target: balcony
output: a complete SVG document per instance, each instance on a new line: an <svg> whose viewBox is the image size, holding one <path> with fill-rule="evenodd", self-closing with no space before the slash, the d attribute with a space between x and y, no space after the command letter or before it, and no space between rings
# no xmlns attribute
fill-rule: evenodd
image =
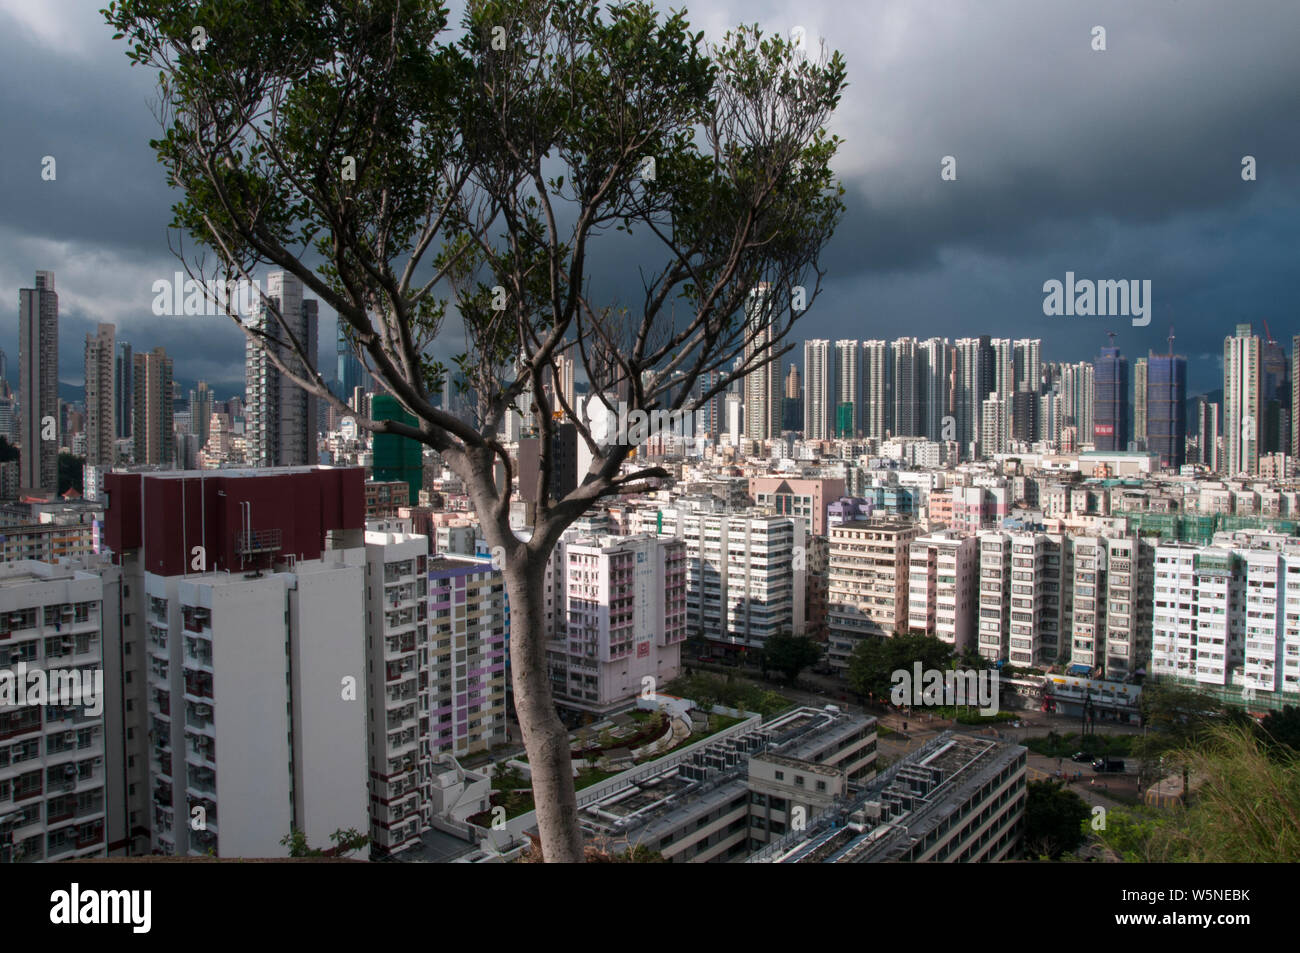
<svg viewBox="0 0 1300 953"><path fill-rule="evenodd" d="M282 547L282 534L280 529L268 529L237 533L235 549L236 553L246 556L264 553L271 553L279 551Z"/></svg>

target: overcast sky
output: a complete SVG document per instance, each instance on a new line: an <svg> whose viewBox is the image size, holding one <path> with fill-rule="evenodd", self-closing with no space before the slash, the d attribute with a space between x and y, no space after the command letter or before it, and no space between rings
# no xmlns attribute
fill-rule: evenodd
<svg viewBox="0 0 1300 953"><path fill-rule="evenodd" d="M802 25L811 43L823 36L847 57L849 85L832 127L846 141L836 167L847 189L847 211L827 255L827 290L802 320L803 337L967 336L1042 337L1045 360L1090 360L1110 329L1129 359L1165 348L1171 322L1176 328L1176 350L1188 356L1191 392L1221 387L1222 338L1239 322L1267 323L1285 347L1300 330L1296 289L1300 233L1300 3L1290 0L912 0L775 3L768 0L731 0L688 5L692 25L714 40L742 20L782 34ZM156 75L130 64L97 11L103 0L0 0L0 299L9 303L0 343L10 357L10 383L17 386L17 294L39 268L55 272L61 312L60 375L64 382L82 384L84 335L99 321L113 322L138 351L162 344L175 359L177 379L216 381L219 398L242 392L243 337L224 317L154 317L152 283L176 271L166 232L172 198L148 142L159 130L152 112ZM1043 283L1068 272L1090 279L1150 279L1153 321L1142 329L1116 318L1043 315ZM322 355L332 362L333 318L321 326ZM42 156L57 159L57 180L41 180ZM1258 180L1242 181L1242 157L1255 156ZM941 159L956 157L956 181L940 180ZM1093 27L1105 27L1106 51L1093 51Z"/></svg>

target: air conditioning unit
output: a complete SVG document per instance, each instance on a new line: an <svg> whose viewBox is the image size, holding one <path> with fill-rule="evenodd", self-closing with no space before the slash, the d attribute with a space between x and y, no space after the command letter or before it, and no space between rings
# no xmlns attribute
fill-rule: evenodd
<svg viewBox="0 0 1300 953"><path fill-rule="evenodd" d="M64 733L64 744L73 744L76 740L76 731L68 731Z"/></svg>
<svg viewBox="0 0 1300 953"><path fill-rule="evenodd" d="M64 766L64 773L65 777L70 777L75 775L77 771L77 766L74 764L68 764Z"/></svg>
<svg viewBox="0 0 1300 953"><path fill-rule="evenodd" d="M203 704L199 704L195 706L195 714L201 717L208 717L212 715L212 710L210 706Z"/></svg>

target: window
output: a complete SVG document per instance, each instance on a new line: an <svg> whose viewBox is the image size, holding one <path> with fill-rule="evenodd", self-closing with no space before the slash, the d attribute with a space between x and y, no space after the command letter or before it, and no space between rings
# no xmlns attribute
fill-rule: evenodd
<svg viewBox="0 0 1300 953"><path fill-rule="evenodd" d="M775 780L780 781L784 781L784 772L779 770L775 772Z"/></svg>

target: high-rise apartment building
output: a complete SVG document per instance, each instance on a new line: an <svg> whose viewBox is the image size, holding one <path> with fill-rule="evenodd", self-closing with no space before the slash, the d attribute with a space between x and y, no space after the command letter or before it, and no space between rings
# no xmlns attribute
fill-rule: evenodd
<svg viewBox="0 0 1300 953"><path fill-rule="evenodd" d="M27 560L0 564L0 670L14 674L9 687L27 694L38 680L48 689L39 702L22 701L0 705L0 863L67 860L108 854L109 793L106 689L103 582L95 574ZM70 695L72 683L91 690L91 697Z"/></svg>
<svg viewBox="0 0 1300 953"><path fill-rule="evenodd" d="M133 397L134 405L133 418L134 463L138 465L172 466L175 462L173 366L163 347L158 347L149 353L133 355Z"/></svg>
<svg viewBox="0 0 1300 953"><path fill-rule="evenodd" d="M858 432L861 436L878 441L884 440L894 427L893 412L893 364L889 342L881 340L868 340L861 344L861 361L860 388L855 405L857 410ZM839 398L841 402L845 399L842 393Z"/></svg>
<svg viewBox="0 0 1300 953"><path fill-rule="evenodd" d="M1255 709L1278 708L1300 701L1300 554L1295 546L1271 547L1224 545L1163 544L1156 548L1154 567L1154 614L1151 673L1174 678L1220 694L1227 700Z"/></svg>
<svg viewBox="0 0 1300 953"><path fill-rule="evenodd" d="M780 437L782 420L781 409L781 372L780 361L768 360L745 376L743 383L745 414L744 430L747 440L770 441ZM771 289L765 282L751 291L746 307L746 332L745 359L749 361L756 352L760 355L755 360L761 362L772 353L768 350L773 342Z"/></svg>
<svg viewBox="0 0 1300 953"><path fill-rule="evenodd" d="M684 540L651 535L593 537L570 533L558 544L550 562L560 600L557 615L561 618L546 651L556 703L580 711L605 714L625 705L648 687L661 686L680 673L680 646L687 634L687 591L686 546Z"/></svg>
<svg viewBox="0 0 1300 953"><path fill-rule="evenodd" d="M975 536L964 536L954 531L940 531L914 539L909 548L908 603L908 626L911 631L935 636L960 652L974 645L979 569L978 542Z"/></svg>
<svg viewBox="0 0 1300 953"><path fill-rule="evenodd" d="M804 342L804 438L811 440L827 440L835 434L834 364L830 341L825 339L815 339Z"/></svg>
<svg viewBox="0 0 1300 953"><path fill-rule="evenodd" d="M1080 362L1061 366L1061 428L1073 427L1079 441L1091 442L1093 438L1094 428L1094 409L1095 369L1093 363Z"/></svg>
<svg viewBox="0 0 1300 953"><path fill-rule="evenodd" d="M115 342L115 325L99 323L95 335L87 334L85 345L85 401L87 413L86 426L86 464L90 466L111 466L116 462L115 443L117 432L115 417L116 390L114 385L116 353Z"/></svg>
<svg viewBox="0 0 1300 953"><path fill-rule="evenodd" d="M54 494L58 488L57 456L61 443L59 429L60 416L58 390L58 301L53 272L37 271L33 288L20 290L19 316L21 409L22 413L20 483L22 487Z"/></svg>
<svg viewBox="0 0 1300 953"><path fill-rule="evenodd" d="M687 581L687 629L712 641L718 649L730 652L762 648L768 638L779 633L805 634L806 562L803 558L807 536L802 518L687 511L682 507L663 510L661 533L685 540Z"/></svg>
<svg viewBox="0 0 1300 953"><path fill-rule="evenodd" d="M863 410L864 388L862 361L863 353L862 344L859 340L842 339L834 342L834 362L832 434L836 437L855 437L860 435L865 425ZM885 342L867 342L871 345Z"/></svg>
<svg viewBox="0 0 1300 953"><path fill-rule="evenodd" d="M1144 403L1145 417L1145 450L1159 454L1161 467L1177 469L1186 461L1186 358L1174 355L1158 355L1151 353L1148 360Z"/></svg>
<svg viewBox="0 0 1300 953"><path fill-rule="evenodd" d="M991 457L996 454L1006 453L1010 449L1011 429L1011 401L994 390L982 403L981 412L981 433L980 446L982 455Z"/></svg>
<svg viewBox="0 0 1300 953"><path fill-rule="evenodd" d="M300 829L311 844L326 844L335 830L370 828L367 776L366 552L362 508L362 470L299 469L289 470L107 474L106 539L122 568L124 619L141 634L136 646L147 656L147 681L126 688L133 705L148 712L147 786L152 800L152 847L164 853L249 857L285 856L284 835Z"/></svg>
<svg viewBox="0 0 1300 953"><path fill-rule="evenodd" d="M117 345L118 352L115 361L115 411L116 435L120 440L132 437L132 426L134 407L133 391L134 379L134 367L132 347L129 342L119 341Z"/></svg>
<svg viewBox="0 0 1300 953"><path fill-rule="evenodd" d="M1223 421L1224 452L1223 469L1227 475L1254 474L1258 471L1260 447L1261 412L1263 408L1263 397L1260 338L1254 335L1250 324L1237 324L1234 336L1224 338L1223 362L1224 388Z"/></svg>
<svg viewBox="0 0 1300 953"><path fill-rule="evenodd" d="M1132 438L1137 450L1145 450L1147 445L1148 411L1148 358L1137 358L1133 365L1133 421Z"/></svg>
<svg viewBox="0 0 1300 953"><path fill-rule="evenodd" d="M993 350L988 335L975 338L965 338L955 341L954 387L953 398L955 413L956 435L963 457L968 458L976 451L982 435L981 418L982 403L995 388Z"/></svg>
<svg viewBox="0 0 1300 953"><path fill-rule="evenodd" d="M198 444L201 448L206 444L210 433L211 423L214 401L213 393L206 381L199 380L195 388L189 392L190 421L191 432L197 437Z"/></svg>
<svg viewBox="0 0 1300 953"><path fill-rule="evenodd" d="M828 565L827 613L829 630L828 663L842 669L846 667L857 644L862 638L890 636L908 631L909 589L908 578L911 543L925 531L913 520L901 517L873 517L862 521L848 521L829 527L830 547Z"/></svg>
<svg viewBox="0 0 1300 953"><path fill-rule="evenodd" d="M1199 461L1213 472L1219 472L1221 461L1219 451L1220 436L1219 419L1220 404L1208 401L1203 397L1197 401L1197 433Z"/></svg>
<svg viewBox="0 0 1300 953"><path fill-rule="evenodd" d="M930 338L919 344L922 367L922 381L921 388L924 417L923 433L929 440L944 441L955 438L955 418L951 428L945 427L945 420L952 415L951 401L953 368L953 352L946 338Z"/></svg>
<svg viewBox="0 0 1300 953"><path fill-rule="evenodd" d="M1128 363L1117 346L1102 347L1099 356L1094 363L1093 429L1091 434L1080 434L1083 439L1092 439L1096 450L1103 452L1127 451L1128 445L1129 396Z"/></svg>
<svg viewBox="0 0 1300 953"><path fill-rule="evenodd" d="M923 401L924 373L921 364L921 355L915 338L905 337L893 341L894 417L893 436L923 436L925 423Z"/></svg>
<svg viewBox="0 0 1300 953"><path fill-rule="evenodd" d="M269 336L275 343L270 344L251 336L246 341L246 389L245 428L250 464L259 467L297 466L317 463L317 399L280 372L268 355L268 347L286 365L301 374L308 373L293 350L285 328L274 315L274 309L315 366L318 339L317 302L303 298L303 286L298 278L287 272L273 272L267 278L266 298L250 321L256 329Z"/></svg>

